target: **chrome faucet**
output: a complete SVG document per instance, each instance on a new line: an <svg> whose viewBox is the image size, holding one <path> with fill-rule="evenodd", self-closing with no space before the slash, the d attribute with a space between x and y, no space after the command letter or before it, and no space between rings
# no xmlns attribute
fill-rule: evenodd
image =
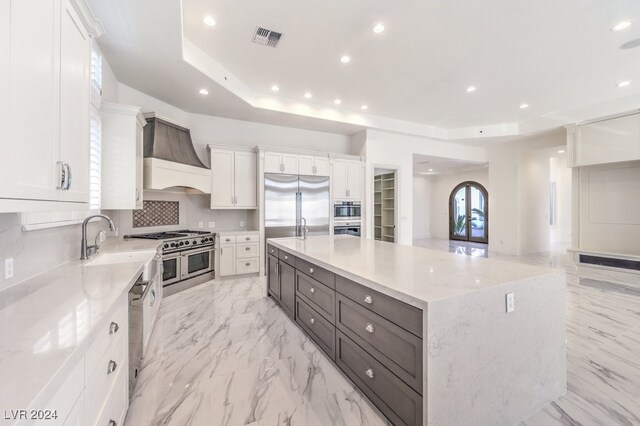
<svg viewBox="0 0 640 426"><path fill-rule="evenodd" d="M95 215L92 215L88 217L83 221L82 226L81 257L81 260L86 260L90 258L97 253L99 247L97 243L97 238L94 245L90 246L87 245L87 226L89 221L94 218L101 218L106 220L109 224L110 230L114 232L116 231L116 227L112 219L105 215L99 214Z"/></svg>
<svg viewBox="0 0 640 426"><path fill-rule="evenodd" d="M306 240L306 235L308 231L306 218L302 217L300 219L301 224L301 228L303 239L304 240Z"/></svg>

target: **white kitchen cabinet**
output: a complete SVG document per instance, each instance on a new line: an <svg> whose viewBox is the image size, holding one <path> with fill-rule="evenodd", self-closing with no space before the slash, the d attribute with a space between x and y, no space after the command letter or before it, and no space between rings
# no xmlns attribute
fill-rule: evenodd
<svg viewBox="0 0 640 426"><path fill-rule="evenodd" d="M260 264L259 260L260 234L257 232L253 233L247 232L239 234L235 234L232 232L223 232L219 234L219 255L218 266L216 275L221 277L238 275L259 272Z"/></svg>
<svg viewBox="0 0 640 426"><path fill-rule="evenodd" d="M0 7L0 44L3 54L0 60L0 103L1 124L10 143L1 144L0 153L6 160L0 170L0 211L28 211L42 208L43 204L53 210L68 203L88 204L89 89L90 35L97 36L102 31L82 0L7 0ZM82 2L85 7L76 7Z"/></svg>
<svg viewBox="0 0 640 426"><path fill-rule="evenodd" d="M101 108L102 133L101 164L101 186L102 208L112 210L126 210L141 209L143 205L143 127L147 124L138 106L121 105L103 102Z"/></svg>
<svg viewBox="0 0 640 426"><path fill-rule="evenodd" d="M271 173L294 174L299 174L299 168L298 164L299 158L297 154L273 152L265 152L265 157L264 173Z"/></svg>
<svg viewBox="0 0 640 426"><path fill-rule="evenodd" d="M640 160L640 114L636 114L573 127L568 129L568 166L582 166L611 163L626 161Z"/></svg>
<svg viewBox="0 0 640 426"><path fill-rule="evenodd" d="M361 201L362 197L362 165L361 161L357 160L341 159L337 158L333 160L333 165L331 178L332 184L333 199L342 200L354 200Z"/></svg>
<svg viewBox="0 0 640 426"><path fill-rule="evenodd" d="M211 209L257 209L257 157L255 152L246 150L238 150L209 146L211 158L211 174L212 178Z"/></svg>
<svg viewBox="0 0 640 426"><path fill-rule="evenodd" d="M323 176L329 176L329 159L326 157L318 157L310 155L299 155L298 168L298 175Z"/></svg>

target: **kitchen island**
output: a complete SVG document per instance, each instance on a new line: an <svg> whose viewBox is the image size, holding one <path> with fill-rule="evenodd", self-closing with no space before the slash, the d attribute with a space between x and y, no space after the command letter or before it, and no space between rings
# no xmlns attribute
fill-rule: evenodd
<svg viewBox="0 0 640 426"><path fill-rule="evenodd" d="M566 391L565 296L565 272L487 259L472 257L346 236L314 236L306 239L288 238L268 239L268 293L393 424L474 425L505 425L516 424Z"/></svg>

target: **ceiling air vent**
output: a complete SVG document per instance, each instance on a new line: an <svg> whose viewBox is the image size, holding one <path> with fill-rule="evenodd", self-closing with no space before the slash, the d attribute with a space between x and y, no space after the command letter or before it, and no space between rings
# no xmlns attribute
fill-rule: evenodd
<svg viewBox="0 0 640 426"><path fill-rule="evenodd" d="M259 44L269 46L275 48L278 44L283 34L267 29L258 26L254 35L253 42Z"/></svg>

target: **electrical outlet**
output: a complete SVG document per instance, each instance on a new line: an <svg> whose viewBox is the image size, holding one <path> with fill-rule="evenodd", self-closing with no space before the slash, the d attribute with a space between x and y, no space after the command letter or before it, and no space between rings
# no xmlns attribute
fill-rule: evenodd
<svg viewBox="0 0 640 426"><path fill-rule="evenodd" d="M201 220L198 225L200 229L201 227L201 230L204 226L204 224Z"/></svg>
<svg viewBox="0 0 640 426"><path fill-rule="evenodd" d="M209 228L215 228L216 226L216 222L209 222L208 224Z"/></svg>
<svg viewBox="0 0 640 426"><path fill-rule="evenodd" d="M515 298L514 293L509 293L505 295L506 311L508 313L514 312L515 308Z"/></svg>
<svg viewBox="0 0 640 426"><path fill-rule="evenodd" d="M240 221L240 227L244 227L245 225L245 221Z"/></svg>
<svg viewBox="0 0 640 426"><path fill-rule="evenodd" d="M6 258L5 261L5 272L4 277L5 279L9 279L13 278L14 274L14 265L13 258Z"/></svg>

